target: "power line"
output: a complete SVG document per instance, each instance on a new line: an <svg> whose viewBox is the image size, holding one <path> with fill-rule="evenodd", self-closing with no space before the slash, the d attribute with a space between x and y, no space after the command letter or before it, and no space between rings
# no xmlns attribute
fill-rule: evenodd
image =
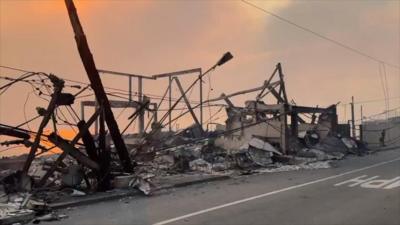
<svg viewBox="0 0 400 225"><path fill-rule="evenodd" d="M255 8L280 20L298 28L302 30L312 34L320 38L330 42L350 51L351 51L357 54L378 62L383 63L387 65L395 68L400 69L400 66L387 62L384 61L368 54L348 45L333 39L329 37L312 30L311 29L298 24L269 11L245 0L240 0L244 3Z"/></svg>
<svg viewBox="0 0 400 225"><path fill-rule="evenodd" d="M365 120L366 119L370 119L377 118L379 116L384 115L390 112L394 112L400 109L400 107L395 107L397 108L390 109L390 110L375 114L371 115L367 117L362 118ZM362 119L358 119L355 121L359 121Z"/></svg>
<svg viewBox="0 0 400 225"><path fill-rule="evenodd" d="M0 65L0 68L4 68L21 72L31 73L35 73L35 72L24 70L24 69ZM123 94L127 96L129 95L129 91L117 88L109 87L104 86L105 89L123 92L126 94ZM73 80L72 79L62 78L63 80L79 84L90 85L90 84L85 82ZM156 99L161 99L162 96L156 95L154 94L144 93L141 95L145 95L151 98ZM131 94L134 96L139 96L139 93L137 92L132 92ZM195 104L199 103L198 101L190 100L189 98L189 102ZM171 100L175 101L178 99L176 98L171 98ZM169 98L166 98L163 100L167 99ZM122 94L124 93L119 93Z"/></svg>
<svg viewBox="0 0 400 225"><path fill-rule="evenodd" d="M387 100L385 98L381 99L374 99L362 101L354 102L354 104L362 104L369 103L380 102L385 101ZM393 100L400 99L400 96L396 97L392 97L387 99L388 100L391 101L389 100ZM349 102L348 104L350 104Z"/></svg>

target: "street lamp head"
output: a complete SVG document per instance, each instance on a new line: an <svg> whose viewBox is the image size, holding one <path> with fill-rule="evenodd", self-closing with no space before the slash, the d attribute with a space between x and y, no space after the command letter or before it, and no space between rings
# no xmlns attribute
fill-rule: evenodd
<svg viewBox="0 0 400 225"><path fill-rule="evenodd" d="M218 61L216 65L219 66L220 66L227 62L233 58L233 56L230 52L226 52L219 61Z"/></svg>

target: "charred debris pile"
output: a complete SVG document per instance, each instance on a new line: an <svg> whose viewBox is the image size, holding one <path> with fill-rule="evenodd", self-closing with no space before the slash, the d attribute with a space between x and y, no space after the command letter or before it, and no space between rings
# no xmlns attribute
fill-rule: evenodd
<svg viewBox="0 0 400 225"><path fill-rule="evenodd" d="M339 160L349 154L360 155L368 153L363 143L351 138L345 132L339 131L335 104L325 108L299 106L287 99L281 64L277 64L271 76L259 87L228 94L223 94L219 97L205 101L199 104L224 101L227 118L224 124L218 124L214 130L204 130L203 125L193 112L194 107L187 101L187 113L191 113L194 124L178 132L168 131L162 120L157 120L157 104L150 102L150 98L143 97L141 101L122 102L118 104L135 104L136 108L129 121L140 120L140 115L147 110L154 114L149 131L131 134L123 134L119 131L118 124L114 127L106 122L107 117L113 117L111 107L115 105L114 101L108 106L101 100L94 114L87 120L82 119L74 125L78 128L78 134L70 141L58 135L57 130L58 120L57 109L61 107L71 108L82 89L73 94L62 91L67 86L64 81L54 75L40 74L51 92L47 108L37 108L38 117L41 121L39 128L35 131L24 130L20 126L0 125L0 134L12 138L0 144L5 145L23 145L30 149L29 154L16 158L18 163L8 167L3 164L0 176L0 191L3 217L25 214L30 215L34 212L41 214L49 212L48 204L66 197L76 197L116 189L124 189L135 188L148 195L157 188L158 179L179 174L226 174L233 176L261 172L270 172L306 169L329 168L331 160ZM257 92L256 98L245 102L244 106L235 106L231 100L234 96ZM9 83L26 81L31 76L39 76L35 72L21 78L9 81ZM45 214L44 220L62 219L59 214ZM276 104L267 104L263 100L269 94L276 99ZM98 134L91 134L89 128L98 121ZM43 154L56 147L61 150L61 154ZM43 140L53 144L51 148L42 145ZM49 134L43 133L46 126L54 131ZM182 88L182 95L177 101L187 98ZM169 114L165 114L163 118L168 118ZM148 105L156 105L152 109ZM97 88L92 84L93 91ZM177 105L173 104L171 110Z"/></svg>
<svg viewBox="0 0 400 225"><path fill-rule="evenodd" d="M208 73L232 59L232 55L228 52L213 66L205 72L198 69L148 76L118 73L128 77L139 81L139 100L118 101L109 100L98 72L110 72L97 69L72 0L65 0L67 6L79 52L90 82L88 86L69 85L67 81L51 74L27 72L18 78L3 77L8 83L0 87L1 94L15 83L26 82L32 86L37 96L47 98L48 104L46 108L37 108L37 115L34 119L40 120L40 124L36 131L22 129L25 123L18 125L0 124L0 135L9 138L0 145L23 145L30 149L28 154L18 158L17 166L2 166L0 177L1 218L34 212L45 215L44 219L60 219L60 215L44 214L49 212L48 204L65 196L80 196L112 189L135 188L147 195L151 194L157 179L178 174L227 174L236 175L253 173L329 167L329 161L341 159L349 154L362 155L369 152L362 143L349 137L338 122L335 103L325 108L317 107L297 106L293 100L288 102L281 63L277 64L271 76L258 87L229 94L222 93L220 97L204 101L200 97L200 102L195 106L188 100L187 93L198 83L202 97L202 78ZM57 126L68 121L59 118L58 109L63 107L71 111L79 96L86 91L91 91L96 96L96 101L80 101L82 109L86 106L96 107L94 112L87 120L75 114L78 121L72 125L79 131L71 141L62 137L57 133ZM204 104L223 102L227 117L225 124L217 124L213 131L204 128L208 126L203 121L202 108ZM160 102L156 102L142 94L141 85L142 79L154 79L169 78L169 86ZM162 117L158 118L161 103L174 82L181 94ZM112 111L112 107L129 107L135 110L129 118L128 126L121 131ZM190 114L193 120L193 125L178 132L166 129L172 122L185 114ZM189 72L199 72L198 78L187 88L183 89L178 76ZM256 97L245 102L243 106L234 105L231 99L236 96L256 92ZM182 100L187 110L176 118L171 118L171 113ZM131 123L138 120L140 132L133 134L124 134ZM43 154L56 147L61 150L61 154ZM145 127L144 112L153 114L149 122ZM265 102L266 96L274 96L274 103ZM96 134L90 133L91 127L96 124ZM200 119L193 111L200 107ZM49 142L53 147L44 146L43 141ZM42 89L48 90L47 94L43 93ZM45 129L53 131L49 135Z"/></svg>

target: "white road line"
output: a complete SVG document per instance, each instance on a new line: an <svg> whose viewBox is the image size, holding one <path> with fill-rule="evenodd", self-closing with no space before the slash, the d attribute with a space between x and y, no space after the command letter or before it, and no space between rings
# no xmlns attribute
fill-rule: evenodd
<svg viewBox="0 0 400 225"><path fill-rule="evenodd" d="M181 216L162 221L158 222L152 225L162 225L167 224L181 220L198 215L213 211L231 206L236 205L250 201L266 197L275 194L299 188L310 185L333 179L350 174L358 172L383 165L396 161L400 160L400 157L392 160L379 163L369 166L342 173L340 174L327 177L309 182L281 189L266 193L239 200L224 204L216 206L206 209L194 212Z"/></svg>

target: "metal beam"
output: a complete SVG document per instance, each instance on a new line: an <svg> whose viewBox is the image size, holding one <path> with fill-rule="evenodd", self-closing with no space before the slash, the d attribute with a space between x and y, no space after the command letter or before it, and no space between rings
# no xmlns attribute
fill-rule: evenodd
<svg viewBox="0 0 400 225"><path fill-rule="evenodd" d="M257 95L256 99L259 100L267 94L264 94L264 92L272 80L278 70L278 66L277 64L273 72L269 78L269 79L265 81L264 85L262 87L264 88L260 89L262 91Z"/></svg>
<svg viewBox="0 0 400 225"><path fill-rule="evenodd" d="M239 95L246 94L258 91L263 89L266 88L265 83L266 85L266 81L262 86L250 89L240 91L236 92L226 95L222 95L219 97L212 99L204 101L204 103L214 102L215 101L224 100L226 98L230 98ZM279 82L273 82L275 83L271 83L270 86L273 86L277 84Z"/></svg>
<svg viewBox="0 0 400 225"><path fill-rule="evenodd" d="M273 87L269 86L266 87L269 89L269 90L274 96L278 101L278 103L285 103L285 101Z"/></svg>
<svg viewBox="0 0 400 225"><path fill-rule="evenodd" d="M175 76L188 74L193 73L200 73L200 75L202 71L201 68L193 68L195 69L191 69L178 71L167 73L165 73L153 75L151 77L155 79L169 77Z"/></svg>
<svg viewBox="0 0 400 225"><path fill-rule="evenodd" d="M281 63L277 63L279 64L277 66L280 79L281 84L280 85L280 92L279 94L283 93L283 98L284 102L282 103L288 104L288 101L285 87L284 76L282 70Z"/></svg>
<svg viewBox="0 0 400 225"><path fill-rule="evenodd" d="M125 108L129 107L136 108L140 107L141 104L139 102L135 101L125 101L113 100L109 100L109 101L111 108ZM81 101L81 105L85 106L89 106L94 107L96 106L96 101Z"/></svg>
<svg viewBox="0 0 400 225"><path fill-rule="evenodd" d="M177 77L172 78L174 79L177 84L178 87L187 106L189 111L192 116L193 120L194 120L196 125L200 128L202 135L204 132L201 125L196 116L190 104L189 100L188 100L184 90L183 89L179 80Z"/></svg>
<svg viewBox="0 0 400 225"><path fill-rule="evenodd" d="M155 80L155 78L142 75L127 73L123 72L119 72L107 70L98 69L100 70L96 70L100 73L105 73L109 74L120 75L130 77L142 78L144 79Z"/></svg>
<svg viewBox="0 0 400 225"><path fill-rule="evenodd" d="M143 92L143 83L142 78L138 78L138 100L140 104L143 104L144 99ZM144 114L145 110L141 110L139 113L139 134L143 134L144 132Z"/></svg>
<svg viewBox="0 0 400 225"><path fill-rule="evenodd" d="M288 106L289 105L285 104L280 105L282 106L280 113L281 135L281 146L282 152L285 156L288 152L289 143L288 141L287 122L287 116Z"/></svg>
<svg viewBox="0 0 400 225"><path fill-rule="evenodd" d="M291 105L292 109L296 111L296 112L300 114L303 113L319 113L332 112L335 111L331 108L325 108L315 107L299 106L295 105L297 106Z"/></svg>

